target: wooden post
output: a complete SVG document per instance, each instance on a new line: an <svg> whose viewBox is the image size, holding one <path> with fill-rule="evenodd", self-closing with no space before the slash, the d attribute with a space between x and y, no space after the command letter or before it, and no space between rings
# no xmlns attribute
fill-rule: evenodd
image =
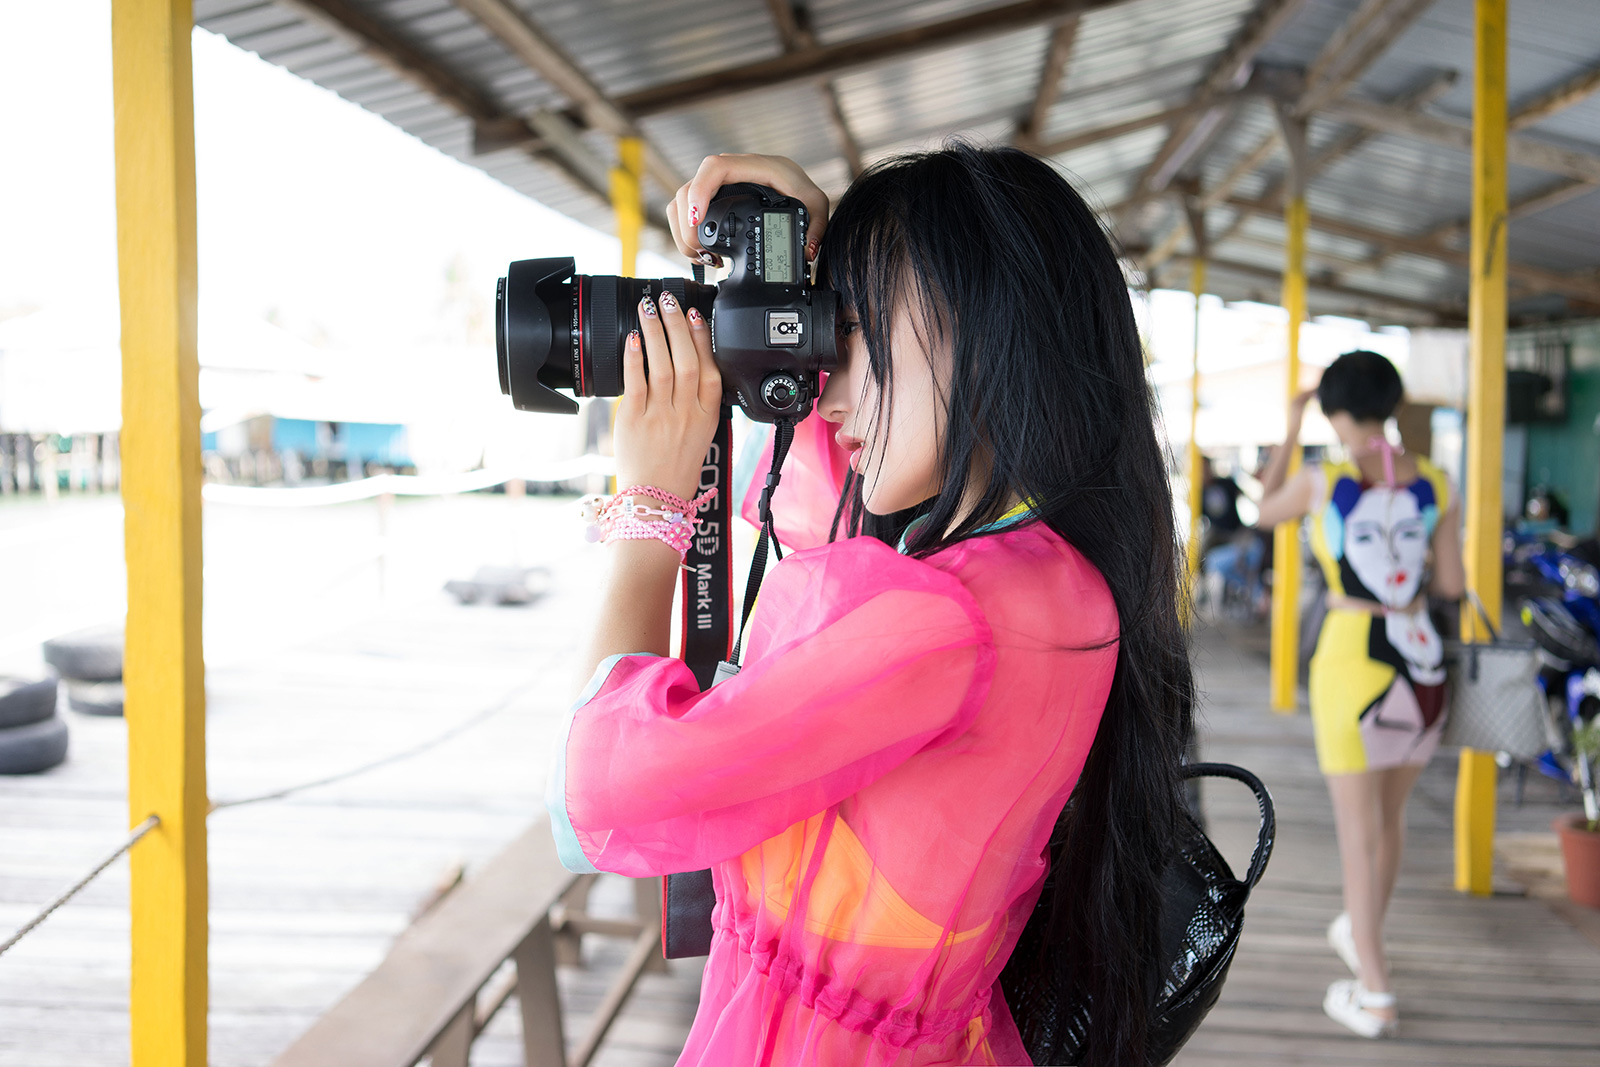
<svg viewBox="0 0 1600 1067"><path fill-rule="evenodd" d="M1286 104L1280 104L1276 111L1289 158L1285 197L1285 260L1281 301L1287 312L1287 397L1292 399L1300 388L1299 337L1306 310L1306 284L1304 257L1308 215L1305 199L1305 185L1308 160L1306 148L1306 119L1294 117ZM1281 522L1274 531L1273 589L1271 606L1270 703L1274 712L1291 713L1296 709L1299 665L1299 600L1301 561L1300 522ZM1296 444L1291 447L1287 477L1294 477L1301 465L1301 448Z"/></svg>
<svg viewBox="0 0 1600 1067"><path fill-rule="evenodd" d="M1491 619L1498 622L1502 608L1502 458L1505 412L1505 340L1507 308L1507 0L1476 0L1472 170L1473 174L1469 294L1470 365L1464 506L1466 522L1464 551L1467 586L1479 594ZM1458 890L1486 896L1491 892L1497 768L1492 753L1463 750L1459 759L1455 814L1455 885ZM1480 641L1489 639L1469 603L1462 603L1462 632Z"/></svg>
<svg viewBox="0 0 1600 1067"><path fill-rule="evenodd" d="M202 654L201 462L196 337L196 242L190 0L112 0L118 250L123 361L122 469L128 597L125 661L129 815L131 823L159 814L161 824L131 852L131 1061L134 1067L204 1067L207 1061L207 905L204 677Z"/></svg>
<svg viewBox="0 0 1600 1067"><path fill-rule="evenodd" d="M562 1016L556 977L556 953L549 921L547 917L537 925L516 949L513 956L517 974L517 988L522 1027L525 1067L565 1067L567 1061Z"/></svg>

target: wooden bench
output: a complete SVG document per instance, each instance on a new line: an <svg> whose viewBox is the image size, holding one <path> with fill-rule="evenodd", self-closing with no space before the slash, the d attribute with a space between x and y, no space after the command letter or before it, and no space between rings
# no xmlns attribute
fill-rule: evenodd
<svg viewBox="0 0 1600 1067"><path fill-rule="evenodd" d="M659 947L659 879L635 882L636 920L599 919L586 915L587 893L597 875L574 875L561 867L547 822L536 822L478 872L451 891L400 936L383 962L274 1061L274 1067L411 1067L430 1055L433 1067L467 1067L471 1044L513 992L518 993L526 1067L587 1067L643 970L666 968ZM585 933L628 938L633 942L627 960L596 1012L589 1033L568 1061L556 978L556 966L577 964L579 940ZM507 959L514 961L514 974L490 982Z"/></svg>

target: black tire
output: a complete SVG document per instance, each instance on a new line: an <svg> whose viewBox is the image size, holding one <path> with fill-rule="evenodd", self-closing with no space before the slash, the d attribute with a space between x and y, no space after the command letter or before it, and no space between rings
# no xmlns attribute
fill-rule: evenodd
<svg viewBox="0 0 1600 1067"><path fill-rule="evenodd" d="M66 679L96 682L120 680L122 676L124 633L122 627L107 627L76 632L45 641L43 646L44 660Z"/></svg>
<svg viewBox="0 0 1600 1067"><path fill-rule="evenodd" d="M58 692L58 683L54 678L38 681L0 677L0 729L29 725L49 718L56 711Z"/></svg>
<svg viewBox="0 0 1600 1067"><path fill-rule="evenodd" d="M65 759L68 749L68 724L58 717L53 716L40 722L0 730L0 774L15 775L38 773L56 766Z"/></svg>
<svg viewBox="0 0 1600 1067"><path fill-rule="evenodd" d="M124 713L125 690L121 682L104 682L96 683L69 681L66 686L69 707L78 713L109 717L121 717Z"/></svg>

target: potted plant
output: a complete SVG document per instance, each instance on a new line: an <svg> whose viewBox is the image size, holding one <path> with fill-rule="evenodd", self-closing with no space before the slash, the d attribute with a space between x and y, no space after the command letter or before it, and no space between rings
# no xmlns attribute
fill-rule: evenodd
<svg viewBox="0 0 1600 1067"><path fill-rule="evenodd" d="M1573 750L1575 773L1584 792L1585 812L1559 816L1552 825L1561 842L1569 896L1574 902L1588 907L1600 909L1600 806L1597 802L1595 775L1596 762L1600 760L1600 717L1573 730Z"/></svg>

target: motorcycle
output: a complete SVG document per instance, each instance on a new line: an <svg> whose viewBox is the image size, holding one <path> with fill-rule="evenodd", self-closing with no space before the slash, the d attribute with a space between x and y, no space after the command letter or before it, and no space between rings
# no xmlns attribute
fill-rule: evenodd
<svg viewBox="0 0 1600 1067"><path fill-rule="evenodd" d="M1519 616L1538 646L1542 666L1538 677L1550 714L1547 732L1552 746L1536 763L1539 770L1551 777L1576 784L1582 792L1586 815L1591 820L1600 819L1600 783L1591 746L1577 743L1580 733L1591 728L1600 712L1600 572L1592 561L1554 544L1533 538L1515 535L1508 540L1507 586L1526 590Z"/></svg>

